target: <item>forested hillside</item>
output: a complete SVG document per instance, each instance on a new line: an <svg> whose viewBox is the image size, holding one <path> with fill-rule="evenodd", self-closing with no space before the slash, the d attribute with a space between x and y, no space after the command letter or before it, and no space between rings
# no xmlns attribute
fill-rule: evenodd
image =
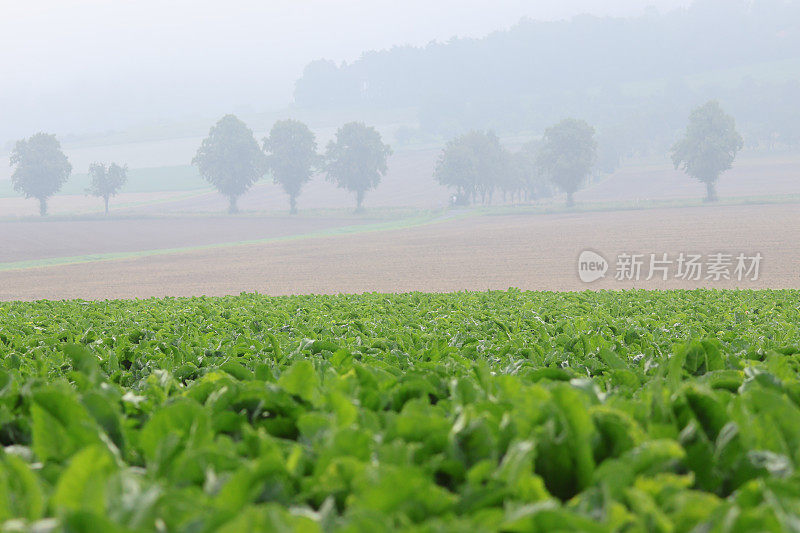
<svg viewBox="0 0 800 533"><path fill-rule="evenodd" d="M296 105L306 108L380 107L417 108L420 131L403 132L406 136L421 135L450 136L472 128L490 128L502 133L537 131L570 114L596 124L602 137L612 139L617 152L661 151L672 141L689 109L702 100L717 98L739 119L748 146L795 146L800 140L800 2L777 0L699 0L689 9L662 14L654 10L635 18L601 18L583 15L569 21L541 22L523 19L510 30L495 32L481 39L456 39L419 48L409 46L369 52L353 63L337 65L324 59L308 65L295 90Z"/></svg>

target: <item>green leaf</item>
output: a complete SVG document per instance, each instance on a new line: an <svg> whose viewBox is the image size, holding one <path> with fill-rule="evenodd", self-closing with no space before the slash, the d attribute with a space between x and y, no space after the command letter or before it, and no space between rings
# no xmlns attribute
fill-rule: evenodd
<svg viewBox="0 0 800 533"><path fill-rule="evenodd" d="M98 428L84 406L80 404L72 392L58 387L51 386L41 388L34 392L31 409L33 440L33 450L40 461L63 461L83 447L100 442Z"/></svg>
<svg viewBox="0 0 800 533"><path fill-rule="evenodd" d="M174 401L157 411L144 426L139 434L138 444L146 459L155 464L159 470L169 467L174 461L177 455L186 449L199 448L211 442L212 438L210 417L208 411L195 402L186 398L182 398Z"/></svg>
<svg viewBox="0 0 800 533"><path fill-rule="evenodd" d="M291 367L282 373L278 381L278 385L286 391L307 401L311 402L317 397L319 384L320 384L319 378L313 365L310 361L303 359L293 363Z"/></svg>
<svg viewBox="0 0 800 533"><path fill-rule="evenodd" d="M322 531L318 523L311 516L294 515L285 509L275 504L269 504L264 506L250 506L216 530L222 533L236 533L248 531L266 531L278 533L318 533Z"/></svg>
<svg viewBox="0 0 800 533"><path fill-rule="evenodd" d="M619 356L609 349L604 347L605 348L601 348L598 354L599 358L611 369L627 369L627 365Z"/></svg>
<svg viewBox="0 0 800 533"><path fill-rule="evenodd" d="M112 456L107 449L101 445L93 445L85 448L73 456L66 468L59 478L52 499L53 505L57 508L71 511L84 510L103 513L106 508L106 485L110 476L116 471L116 465Z"/></svg>
<svg viewBox="0 0 800 533"><path fill-rule="evenodd" d="M554 402L559 408L566 421L570 437L567 445L572 451L578 485L581 489L589 485L594 468L594 462L591 443L595 434L595 428L580 394L573 387L559 386L554 388L553 393Z"/></svg>
<svg viewBox="0 0 800 533"><path fill-rule="evenodd" d="M63 349L64 353L69 357L75 370L95 379L101 372L98 358L86 347L78 344L66 344Z"/></svg>
<svg viewBox="0 0 800 533"><path fill-rule="evenodd" d="M40 482L29 466L21 458L8 454L3 454L0 460L0 523L13 518L24 518L28 520L36 520L42 517L44 510L44 492Z"/></svg>

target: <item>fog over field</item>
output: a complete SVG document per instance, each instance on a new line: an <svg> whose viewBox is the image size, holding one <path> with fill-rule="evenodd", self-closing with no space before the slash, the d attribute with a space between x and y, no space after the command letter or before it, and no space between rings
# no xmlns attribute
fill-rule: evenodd
<svg viewBox="0 0 800 533"><path fill-rule="evenodd" d="M225 112L282 110L291 100L294 83L308 63L319 58L352 62L367 51L408 44L421 47L432 41L446 42L453 37L479 37L511 26L524 17L552 20L589 12L599 15L639 15L649 5L664 10L687 5L689 0L638 0L536 2L501 0L492 3L410 0L406 2L342 0L269 1L235 0L223 4L210 0L149 0L127 1L103 0L31 0L23 2L4 2L0 26L0 67L5 74L0 80L0 145L40 130L84 134L123 129L135 125L195 117L209 118Z"/></svg>
<svg viewBox="0 0 800 533"><path fill-rule="evenodd" d="M232 248L255 263L288 238L302 251L281 262L286 274L300 270L322 248L356 249L354 233L368 233L409 245L398 255L410 260L427 245L451 238L461 219L476 242L453 252L458 257L493 257L490 234L505 222L511 235L526 235L528 226L559 227L558 217L582 216L569 238L547 241L557 257L574 257L558 272L547 272L522 259L517 269L536 271L530 276L494 279L488 287L575 288L555 279L576 278L577 257L586 249L608 254L608 277L614 275L616 250L597 250L598 232L615 239L625 211L654 209L709 223L687 234L684 226L639 232L629 249L647 259L668 252L756 254L774 230L762 218L787 215L800 200L800 0L676 0L437 2L276 1L270 2L35 0L6 6L0 24L0 69L0 187L0 275L66 267L156 255L163 261L180 260L192 287L208 286L209 270L181 255L212 246L212 258ZM727 247L707 249L717 225L731 221L730 210L743 205L742 216L759 218L753 232L719 235ZM780 255L767 285L790 287L800 283L791 255ZM448 290L459 288L432 271L419 288ZM329 287L365 287L383 272L376 263L371 277ZM171 294L172 281L155 277L153 294ZM265 288L262 282L238 276L239 289ZM464 288L482 288L481 273L464 278ZM416 279L397 279L397 290L413 288ZM676 232L686 241L682 251L667 237ZM412 243L420 234L432 239L417 249ZM317 283L289 285L298 287L319 290ZM14 288L7 286L2 298L14 298ZM527 247L542 246L532 234Z"/></svg>
<svg viewBox="0 0 800 533"><path fill-rule="evenodd" d="M0 0L0 531L19 532L475 532L800 532L800 0Z"/></svg>

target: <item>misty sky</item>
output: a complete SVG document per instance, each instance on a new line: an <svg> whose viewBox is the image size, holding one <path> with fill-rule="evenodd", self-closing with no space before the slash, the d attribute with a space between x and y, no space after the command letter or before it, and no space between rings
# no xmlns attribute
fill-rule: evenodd
<svg viewBox="0 0 800 533"><path fill-rule="evenodd" d="M247 107L256 111L282 108L290 102L293 83L308 62L322 57L339 61L356 59L362 51L389 47L396 44L423 44L456 36L478 36L511 26L523 16L539 19L560 19L587 12L599 15L637 15L650 5L664 11L689 4L690 0L496 0L479 2L466 0L263 0L248 1L186 0L2 0L0 27L0 145L11 137L46 130L62 134L119 129L134 123L194 116L210 116Z"/></svg>

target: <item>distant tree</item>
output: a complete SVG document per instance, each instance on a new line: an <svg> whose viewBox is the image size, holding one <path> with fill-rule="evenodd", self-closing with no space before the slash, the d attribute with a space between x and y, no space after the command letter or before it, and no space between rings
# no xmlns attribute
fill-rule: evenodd
<svg viewBox="0 0 800 533"><path fill-rule="evenodd" d="M507 170L502 177L500 184L504 202L510 194L511 201L520 200L528 196L527 192L526 181L531 175L529 174L530 168L529 159L520 151L507 154ZM536 173L535 166L534 173Z"/></svg>
<svg viewBox="0 0 800 533"><path fill-rule="evenodd" d="M237 198L248 191L254 183L266 173L265 157L252 132L243 122L233 115L226 115L212 127L208 137L204 139L191 163L197 166L202 177L229 199L229 214L238 212Z"/></svg>
<svg viewBox="0 0 800 533"><path fill-rule="evenodd" d="M273 176L275 183L280 184L285 192L289 195L290 203L290 213L297 214L297 198L301 192L302 186L310 180L320 162L315 136L305 123L291 119L276 122L272 128L268 137L264 139L264 149L267 153L267 165Z"/></svg>
<svg viewBox="0 0 800 533"><path fill-rule="evenodd" d="M35 198L39 200L40 208L40 215L45 216L47 212L47 199L59 191L70 175L72 168L55 135L38 133L29 138L17 141L10 157L10 164L17 167L11 177L12 185L16 191L24 194L26 198Z"/></svg>
<svg viewBox="0 0 800 533"><path fill-rule="evenodd" d="M297 105L304 107L323 107L332 105L355 104L361 99L362 80L342 76L340 69L334 61L321 59L310 62L304 69L302 77L295 82L294 99Z"/></svg>
<svg viewBox="0 0 800 533"><path fill-rule="evenodd" d="M509 176L508 181L516 190L516 194L528 201L551 197L553 193L553 187L547 176L542 173L538 164L538 156L540 149L540 144L534 140L524 144L519 151L509 154Z"/></svg>
<svg viewBox="0 0 800 533"><path fill-rule="evenodd" d="M474 200L477 184L476 164L473 152L466 143L460 142L456 139L448 143L443 150L434 169L434 176L439 184L456 189L455 196L455 203L459 205L465 205Z"/></svg>
<svg viewBox="0 0 800 533"><path fill-rule="evenodd" d="M106 216L109 211L109 199L117 194L127 181L127 166L122 166L112 163L108 166L101 163L93 163L89 168L90 185L86 192L94 196L103 198Z"/></svg>
<svg viewBox="0 0 800 533"><path fill-rule="evenodd" d="M456 188L457 203L474 202L477 196L481 196L482 201L490 200L495 187L501 185L503 179L509 175L508 162L508 155L501 145L498 137L492 132L472 131L448 142L438 159L433 175L441 185Z"/></svg>
<svg viewBox="0 0 800 533"><path fill-rule="evenodd" d="M391 148L382 142L380 134L374 128L358 122L351 122L341 127L336 134L336 139L328 143L325 158L326 179L337 184L338 187L356 193L357 203L357 212L361 212L363 208L363 200L366 192L376 187L388 170L387 161L392 152Z"/></svg>
<svg viewBox="0 0 800 533"><path fill-rule="evenodd" d="M567 206L574 205L573 194L583 185L595 162L596 158L597 143L594 138L594 129L584 121L573 119L566 119L545 130L542 145L537 158L537 163L540 171L551 179L553 183L567 194Z"/></svg>
<svg viewBox="0 0 800 533"><path fill-rule="evenodd" d="M672 160L676 169L681 169L687 174L705 184L707 189L706 202L717 201L716 183L721 173L730 169L737 153L743 146L743 140L740 134L736 131L734 118L726 114L716 101L710 101L691 112L685 136L672 147Z"/></svg>

